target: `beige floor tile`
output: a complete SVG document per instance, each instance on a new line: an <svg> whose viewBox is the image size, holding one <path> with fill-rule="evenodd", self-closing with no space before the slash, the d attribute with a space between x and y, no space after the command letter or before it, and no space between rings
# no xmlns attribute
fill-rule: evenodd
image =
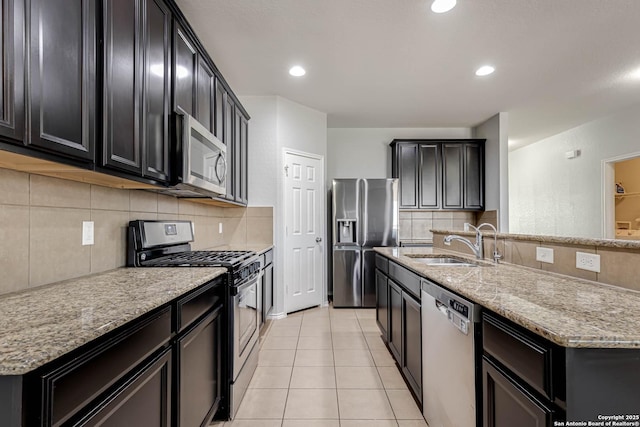
<svg viewBox="0 0 640 427"><path fill-rule="evenodd" d="M338 389L338 399L340 415L341 419L364 420L394 420L395 418L386 394L384 390L368 390Z"/></svg>
<svg viewBox="0 0 640 427"><path fill-rule="evenodd" d="M313 350L328 349L332 349L333 347L331 336L330 334L319 336L305 336L299 337L297 348L300 349Z"/></svg>
<svg viewBox="0 0 640 427"><path fill-rule="evenodd" d="M269 336L278 337L298 337L300 329L300 326L286 326L274 325L269 332Z"/></svg>
<svg viewBox="0 0 640 427"><path fill-rule="evenodd" d="M320 336L324 335L331 334L331 330L330 326L303 326L300 331L300 336Z"/></svg>
<svg viewBox="0 0 640 427"><path fill-rule="evenodd" d="M375 366L383 366L392 367L396 366L395 360L389 351L385 348L384 350L371 350L371 354L375 362Z"/></svg>
<svg viewBox="0 0 640 427"><path fill-rule="evenodd" d="M305 316L302 321L302 326L313 327L318 326L322 326L326 327L330 326L331 322L330 317L328 316Z"/></svg>
<svg viewBox="0 0 640 427"><path fill-rule="evenodd" d="M296 350L270 350L262 348L259 353L259 361L258 366L293 366L296 353Z"/></svg>
<svg viewBox="0 0 640 427"><path fill-rule="evenodd" d="M282 426L285 427L340 427L340 420L292 420L284 419Z"/></svg>
<svg viewBox="0 0 640 427"><path fill-rule="evenodd" d="M297 350L295 358L294 366L334 366L334 359L332 350Z"/></svg>
<svg viewBox="0 0 640 427"><path fill-rule="evenodd" d="M279 349L281 350L286 349L296 349L298 337L280 336L272 336L268 335L265 341L262 348L274 350Z"/></svg>
<svg viewBox="0 0 640 427"><path fill-rule="evenodd" d="M336 367L336 377L337 387L341 389L383 389L383 384L377 370L375 367Z"/></svg>
<svg viewBox="0 0 640 427"><path fill-rule="evenodd" d="M399 427L429 427L425 420L397 420Z"/></svg>
<svg viewBox="0 0 640 427"><path fill-rule="evenodd" d="M347 367L351 366L355 367L364 366L374 366L374 361L371 354L368 350L355 349L338 349L334 350L335 366L343 366Z"/></svg>
<svg viewBox="0 0 640 427"><path fill-rule="evenodd" d="M370 350L388 350L379 332L377 333L365 333L364 335Z"/></svg>
<svg viewBox="0 0 640 427"><path fill-rule="evenodd" d="M397 367L381 367L383 366L377 368L381 379L385 389L397 389L404 390L408 388L400 373Z"/></svg>
<svg viewBox="0 0 640 427"><path fill-rule="evenodd" d="M376 315L376 310L374 309L358 309L360 310L355 310L356 317L359 319L374 319L375 321Z"/></svg>
<svg viewBox="0 0 640 427"><path fill-rule="evenodd" d="M348 420L340 419L340 427L397 427L398 425L396 420Z"/></svg>
<svg viewBox="0 0 640 427"><path fill-rule="evenodd" d="M292 367L272 367L258 366L249 385L249 388L274 389L288 388L291 377Z"/></svg>
<svg viewBox="0 0 640 427"><path fill-rule="evenodd" d="M274 320L274 326L277 325L290 326L301 325L303 317L301 316L295 316L291 315L281 319Z"/></svg>
<svg viewBox="0 0 640 427"><path fill-rule="evenodd" d="M237 419L282 419L286 403L288 390L284 389L248 389L238 410Z"/></svg>
<svg viewBox="0 0 640 427"><path fill-rule="evenodd" d="M224 427L280 427L282 422L281 420L269 420L263 419L249 420L245 420L235 419L235 420L224 423Z"/></svg>
<svg viewBox="0 0 640 427"><path fill-rule="evenodd" d="M363 332L368 333L379 333L379 328L375 319L359 319L359 324Z"/></svg>
<svg viewBox="0 0 640 427"><path fill-rule="evenodd" d="M424 420L421 411L408 390L387 390L387 394L396 418L397 419Z"/></svg>
<svg viewBox="0 0 640 427"><path fill-rule="evenodd" d="M339 318L346 319L357 319L356 314L354 309L344 308L337 308L339 309L334 309L330 310L330 316L335 319Z"/></svg>
<svg viewBox="0 0 640 427"><path fill-rule="evenodd" d="M290 389L288 394L284 419L338 419L338 407L336 389Z"/></svg>
<svg viewBox="0 0 640 427"><path fill-rule="evenodd" d="M333 366L309 367L295 366L291 378L290 388L295 389L303 388L304 389L315 388L319 389L324 388L336 388L336 374Z"/></svg>
<svg viewBox="0 0 640 427"><path fill-rule="evenodd" d="M364 337L361 333L341 333L337 332L333 334L333 349L360 349L367 350L368 348L366 341Z"/></svg>

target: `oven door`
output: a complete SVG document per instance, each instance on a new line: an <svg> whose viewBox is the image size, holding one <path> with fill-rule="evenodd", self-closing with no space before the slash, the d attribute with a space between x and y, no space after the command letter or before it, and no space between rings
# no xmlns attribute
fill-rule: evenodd
<svg viewBox="0 0 640 427"><path fill-rule="evenodd" d="M226 146L216 137L190 115L186 114L183 117L183 176L182 180L183 184L188 184L196 188L221 195L226 195L226 181L225 183L227 165L226 158Z"/></svg>
<svg viewBox="0 0 640 427"><path fill-rule="evenodd" d="M247 280L235 288L235 295L233 298L233 315L234 323L233 327L234 333L233 341L234 350L233 379L236 379L246 360L252 349L257 341L258 335L258 328L257 289L259 274L254 274Z"/></svg>

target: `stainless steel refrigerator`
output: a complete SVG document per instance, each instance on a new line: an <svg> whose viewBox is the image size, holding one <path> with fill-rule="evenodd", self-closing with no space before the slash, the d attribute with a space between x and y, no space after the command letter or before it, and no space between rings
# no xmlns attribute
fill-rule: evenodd
<svg viewBox="0 0 640 427"><path fill-rule="evenodd" d="M376 307L375 282L375 254L373 247L398 246L398 179L337 179L333 180L332 191L333 267L333 307Z"/></svg>

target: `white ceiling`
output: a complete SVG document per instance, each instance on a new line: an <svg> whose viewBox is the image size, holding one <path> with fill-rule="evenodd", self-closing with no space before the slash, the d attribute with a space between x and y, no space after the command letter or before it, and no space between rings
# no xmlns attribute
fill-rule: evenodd
<svg viewBox="0 0 640 427"><path fill-rule="evenodd" d="M640 0L460 0L451 12L439 15L430 11L431 0L176 0L219 68L237 95L279 95L327 113L329 127L468 127L478 124L498 112L509 112L509 139L519 146L539 140L640 101ZM483 79L474 75L475 69L484 64L493 64L497 72ZM289 77L288 70L294 64L304 65L308 73L304 78Z"/></svg>

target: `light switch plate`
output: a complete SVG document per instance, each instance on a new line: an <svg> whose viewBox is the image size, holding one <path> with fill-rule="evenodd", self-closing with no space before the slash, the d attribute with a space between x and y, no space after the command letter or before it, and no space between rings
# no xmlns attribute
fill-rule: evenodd
<svg viewBox="0 0 640 427"><path fill-rule="evenodd" d="M600 255L580 252L576 252L576 268L594 272L599 273L600 271Z"/></svg>
<svg viewBox="0 0 640 427"><path fill-rule="evenodd" d="M554 262L554 250L550 248L538 247L536 249L536 260L541 262L553 264Z"/></svg>
<svg viewBox="0 0 640 427"><path fill-rule="evenodd" d="M94 243L94 222L92 221L83 221L82 232L82 245L93 245Z"/></svg>
<svg viewBox="0 0 640 427"><path fill-rule="evenodd" d="M223 226L222 222L219 222L219 231L218 229L219 234L222 234L223 232Z"/></svg>

